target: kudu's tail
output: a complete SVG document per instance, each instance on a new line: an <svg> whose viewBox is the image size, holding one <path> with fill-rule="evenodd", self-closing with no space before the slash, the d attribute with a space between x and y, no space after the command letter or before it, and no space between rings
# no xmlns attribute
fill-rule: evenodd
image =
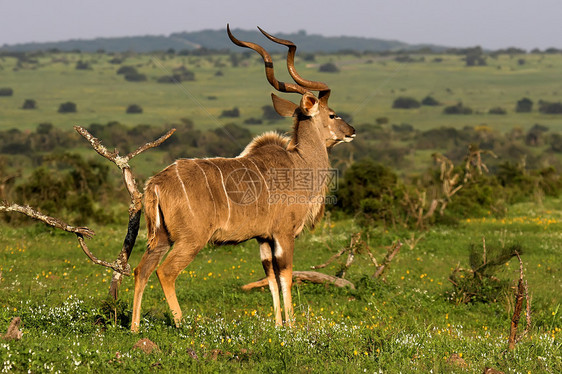
<svg viewBox="0 0 562 374"><path fill-rule="evenodd" d="M159 204L159 190L158 185L148 184L144 193L144 199L145 215L147 227L147 242L148 248L155 248L158 244L158 231L163 227L163 219Z"/></svg>

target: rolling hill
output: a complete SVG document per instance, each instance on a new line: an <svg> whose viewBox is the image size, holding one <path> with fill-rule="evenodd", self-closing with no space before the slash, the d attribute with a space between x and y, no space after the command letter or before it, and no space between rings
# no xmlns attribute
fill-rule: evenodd
<svg viewBox="0 0 562 374"><path fill-rule="evenodd" d="M180 32L166 35L148 35L140 36L86 39L74 39L65 41L4 45L0 47L0 52L25 52L43 50L49 50L94 52L101 50L108 52L136 52L140 53L173 49L177 51L201 49L239 51L239 48L232 44L226 35L226 30L205 30L193 32ZM407 50L414 50L422 48L429 48L435 51L442 51L447 47L432 45L413 45L398 41L348 36L329 37L301 32L288 34L276 33L278 37L294 41L299 47L299 49L314 53L320 52L357 51L370 51L377 52ZM234 29L233 33L242 40L264 40L259 32L239 29ZM283 47L272 44L267 48L273 51L283 51Z"/></svg>

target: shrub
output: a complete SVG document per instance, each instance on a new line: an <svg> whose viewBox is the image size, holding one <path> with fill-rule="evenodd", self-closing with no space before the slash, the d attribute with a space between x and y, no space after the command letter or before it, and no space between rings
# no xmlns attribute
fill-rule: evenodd
<svg viewBox="0 0 562 374"><path fill-rule="evenodd" d="M439 106L440 104L441 103L431 96L427 95L421 102L421 105L428 106Z"/></svg>
<svg viewBox="0 0 562 374"><path fill-rule="evenodd" d="M507 113L506 110L500 107L493 107L495 108L491 108L488 113L491 114L501 115L505 115Z"/></svg>
<svg viewBox="0 0 562 374"><path fill-rule="evenodd" d="M376 124L380 125L389 123L389 118L387 117L379 117L375 119L376 123Z"/></svg>
<svg viewBox="0 0 562 374"><path fill-rule="evenodd" d="M12 96L13 94L13 89L11 88L0 88L0 96Z"/></svg>
<svg viewBox="0 0 562 374"><path fill-rule="evenodd" d="M455 105L445 107L443 112L445 113L443 114L459 114L468 115L473 113L472 109L463 105L461 101Z"/></svg>
<svg viewBox="0 0 562 374"><path fill-rule="evenodd" d="M398 97L398 98L394 100L392 107L392 108L401 109L407 109L416 108L420 107L420 102L413 98L409 97Z"/></svg>
<svg viewBox="0 0 562 374"><path fill-rule="evenodd" d="M415 131L412 125L405 123L399 125L393 124L392 127L393 131L402 133Z"/></svg>
<svg viewBox="0 0 562 374"><path fill-rule="evenodd" d="M272 105L264 105L266 106L262 106L263 115L263 119L265 120L272 121L277 121L281 119L282 117L277 113Z"/></svg>
<svg viewBox="0 0 562 374"><path fill-rule="evenodd" d="M128 73L130 74L125 74L125 80L132 82L140 82L145 81L147 80L146 75L138 73Z"/></svg>
<svg viewBox="0 0 562 374"><path fill-rule="evenodd" d="M510 285L508 281L502 281L496 276L499 271L503 270L505 264L518 253L522 254L522 248L517 244L506 247L498 247L487 245L485 252L479 245L471 244L469 248L469 257L470 269L465 269L457 267L449 277L449 281L453 284L453 290L447 293L448 299L458 304L464 304L476 302L496 302L508 292Z"/></svg>
<svg viewBox="0 0 562 374"><path fill-rule="evenodd" d="M186 69L183 65L179 68L174 69L174 74L170 76L170 75L163 76L157 79L157 83L176 83L186 81L195 81L195 73Z"/></svg>
<svg viewBox="0 0 562 374"><path fill-rule="evenodd" d="M122 63L124 60L123 58L115 57L114 57L108 61L110 64L114 64L118 65Z"/></svg>
<svg viewBox="0 0 562 374"><path fill-rule="evenodd" d="M467 66L483 66L487 65L485 57L480 54L470 54L465 57L466 65Z"/></svg>
<svg viewBox="0 0 562 374"><path fill-rule="evenodd" d="M131 104L133 105L129 105L126 110L126 113L131 114L138 114L143 113L143 111L142 107L136 104Z"/></svg>
<svg viewBox="0 0 562 374"><path fill-rule="evenodd" d="M121 74L124 75L129 74L133 74L138 73L135 67L131 66L122 66L117 70L117 74Z"/></svg>
<svg viewBox="0 0 562 374"><path fill-rule="evenodd" d="M59 105L58 113L72 113L77 112L77 107L75 103L71 102L66 102Z"/></svg>
<svg viewBox="0 0 562 374"><path fill-rule="evenodd" d="M262 119L260 119L252 117L245 120L244 119L244 124L253 125L258 125L263 123Z"/></svg>
<svg viewBox="0 0 562 374"><path fill-rule="evenodd" d="M337 73L341 70L333 63L329 62L321 65L320 66L318 70L319 72L332 73Z"/></svg>
<svg viewBox="0 0 562 374"><path fill-rule="evenodd" d="M36 130L37 134L46 135L50 133L53 129L54 127L52 123L40 123L37 128Z"/></svg>
<svg viewBox="0 0 562 374"><path fill-rule="evenodd" d="M35 109L37 108L36 103L36 101L32 99L26 99L23 104L22 107L22 109Z"/></svg>
<svg viewBox="0 0 562 374"><path fill-rule="evenodd" d="M77 70L90 70L92 69L90 64L89 62L85 62L80 60L80 61L77 62L75 68Z"/></svg>
<svg viewBox="0 0 562 374"><path fill-rule="evenodd" d="M240 116L240 112L238 108L236 107L235 107L231 110L223 110L221 114L221 118L222 117L236 118Z"/></svg>
<svg viewBox="0 0 562 374"><path fill-rule="evenodd" d="M539 110L541 113L548 114L562 114L562 102L553 102L539 101Z"/></svg>
<svg viewBox="0 0 562 374"><path fill-rule="evenodd" d="M531 112L532 110L533 105L533 101L528 98L522 98L521 100L517 101L516 108L516 112L522 113L523 112Z"/></svg>
<svg viewBox="0 0 562 374"><path fill-rule="evenodd" d="M347 170L337 192L337 205L347 212L353 214L358 213L368 221L381 221L390 222L393 218L396 202L395 197L397 193L398 185L398 179L395 173L389 168L370 159L364 159L351 165Z"/></svg>

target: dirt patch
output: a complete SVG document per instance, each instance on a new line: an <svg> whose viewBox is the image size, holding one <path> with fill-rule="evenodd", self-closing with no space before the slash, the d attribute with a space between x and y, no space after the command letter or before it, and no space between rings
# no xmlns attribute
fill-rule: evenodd
<svg viewBox="0 0 562 374"><path fill-rule="evenodd" d="M21 319L22 318L18 317L13 318L13 319L8 327L7 332L3 337L4 340L19 340L21 339L23 334L19 329L19 327L21 323Z"/></svg>
<svg viewBox="0 0 562 374"><path fill-rule="evenodd" d="M147 338L143 338L136 342L132 349L139 349L145 353L145 354L149 354L153 352L160 352L160 350L158 346Z"/></svg>

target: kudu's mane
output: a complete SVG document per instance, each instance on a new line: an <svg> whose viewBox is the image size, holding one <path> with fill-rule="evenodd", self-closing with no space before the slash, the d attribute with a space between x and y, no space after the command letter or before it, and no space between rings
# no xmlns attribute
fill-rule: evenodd
<svg viewBox="0 0 562 374"><path fill-rule="evenodd" d="M243 151L238 157L243 157L252 153L258 149L262 147L271 145L278 146L288 151L290 147L291 138L273 131L269 131L254 138L246 147Z"/></svg>

